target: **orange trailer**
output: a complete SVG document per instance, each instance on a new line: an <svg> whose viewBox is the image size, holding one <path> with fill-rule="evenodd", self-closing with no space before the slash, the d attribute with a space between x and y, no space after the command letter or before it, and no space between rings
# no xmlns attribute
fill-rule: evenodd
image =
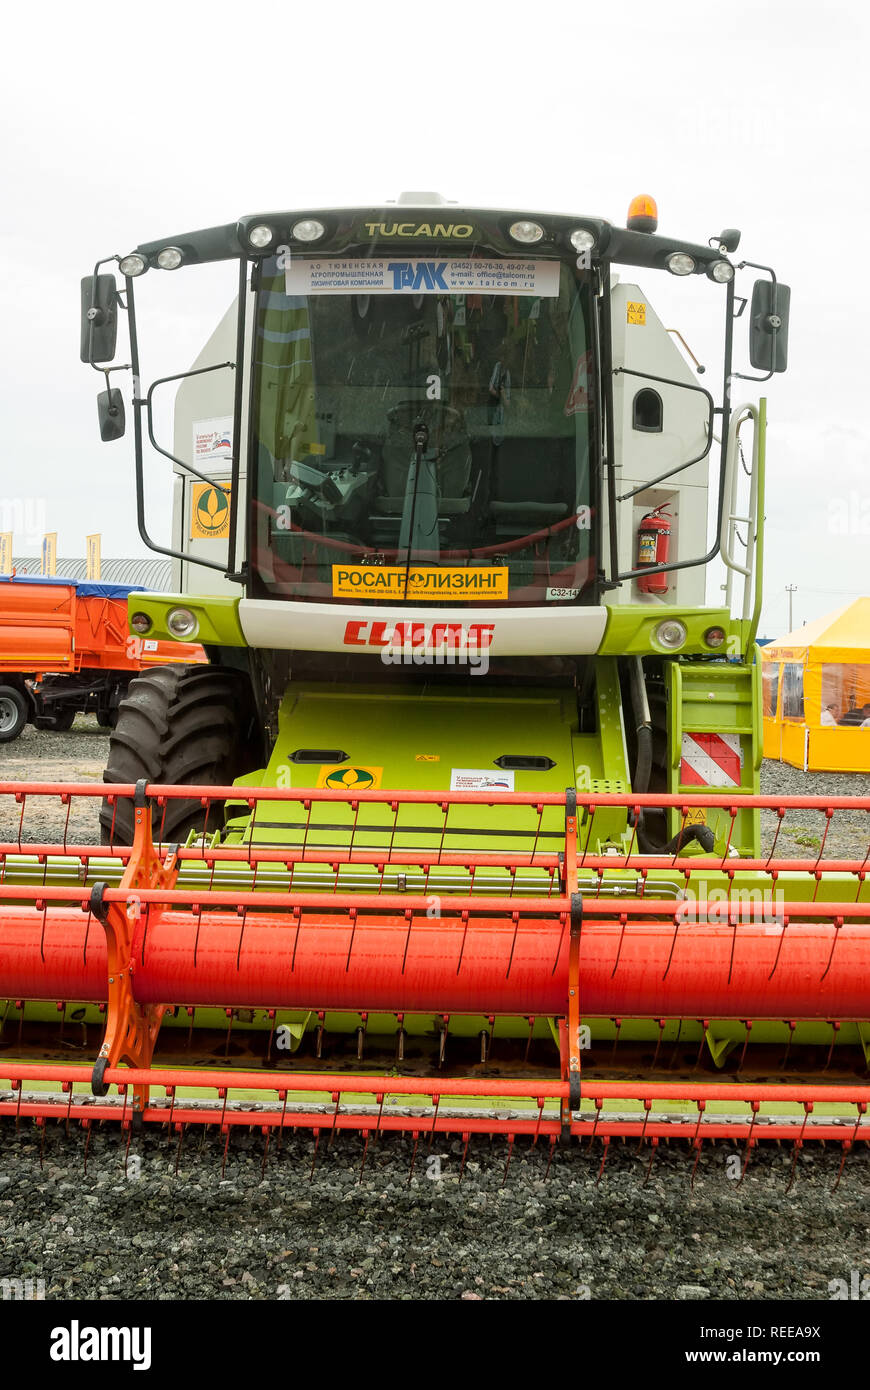
<svg viewBox="0 0 870 1390"><path fill-rule="evenodd" d="M103 727L113 727L119 703L131 679L146 667L179 662L196 663L208 660L200 645L142 639L129 634L127 622L127 596L138 587L28 576L0 577L0 743L17 738L28 721L40 728L69 729L77 712L94 712Z"/></svg>

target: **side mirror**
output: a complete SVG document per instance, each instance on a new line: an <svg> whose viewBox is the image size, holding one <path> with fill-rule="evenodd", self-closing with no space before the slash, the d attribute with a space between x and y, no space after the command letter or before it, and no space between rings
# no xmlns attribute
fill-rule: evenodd
<svg viewBox="0 0 870 1390"><path fill-rule="evenodd" d="M114 275L110 274L83 277L81 284L81 332L80 353L81 361L85 363L109 362L115 357L117 333L117 287Z"/></svg>
<svg viewBox="0 0 870 1390"><path fill-rule="evenodd" d="M100 435L103 442L109 442L123 437L125 430L125 409L121 391L117 387L98 393L97 401Z"/></svg>
<svg viewBox="0 0 870 1390"><path fill-rule="evenodd" d="M787 367L788 330L789 323L790 289L787 285L759 279L754 285L751 303L749 352L752 367L767 372L784 372Z"/></svg>

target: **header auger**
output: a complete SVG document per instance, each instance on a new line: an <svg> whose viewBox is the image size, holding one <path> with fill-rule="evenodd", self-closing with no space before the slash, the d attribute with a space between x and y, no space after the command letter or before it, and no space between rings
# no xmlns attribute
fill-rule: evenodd
<svg viewBox="0 0 870 1390"><path fill-rule="evenodd" d="M138 526L144 543L173 558L175 593L130 597L130 630L147 639L202 643L210 664L144 672L120 707L102 787L3 787L0 901L3 1115L166 1128L181 1139L188 1125L284 1129L412 1136L495 1134L540 1144L686 1141L696 1157L709 1139L741 1144L745 1163L760 1140L833 1141L846 1154L870 1135L870 901L867 834L844 855L790 859L779 831L796 810L834 826L870 803L760 798L760 695L754 643L760 614L766 402L731 405L734 380L765 381L786 368L789 292L769 267L731 260L741 236L731 228L701 244L658 235L652 199L634 203L625 229L596 218L450 206L434 195L408 195L396 206L274 212L160 241L99 263L82 284L82 359L107 377L99 412L104 440L124 434L123 392L110 384L120 318L129 324ZM220 261L233 266L237 297L190 370L142 382L134 307L142 276ZM722 317L721 379L706 387L683 335L664 327L645 288L656 278ZM145 514L146 447L172 461L174 510L170 544L152 539ZM28 844L28 807L66 797L57 843ZM172 445L155 437L154 393L177 383ZM747 305L749 373L735 363L735 327ZM707 569L724 566L721 601L707 605ZM762 848L760 810L776 815L771 843ZM734 283L747 268L758 276L741 296Z"/></svg>

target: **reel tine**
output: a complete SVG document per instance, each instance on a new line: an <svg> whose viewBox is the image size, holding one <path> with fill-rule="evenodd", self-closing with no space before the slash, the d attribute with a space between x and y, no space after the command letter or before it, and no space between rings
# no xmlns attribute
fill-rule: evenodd
<svg viewBox="0 0 870 1390"><path fill-rule="evenodd" d="M690 1190L694 1192L695 1179L701 1156L704 1139L696 1138L692 1142L692 1147L696 1150L696 1154L690 1178Z"/></svg>
<svg viewBox="0 0 870 1390"><path fill-rule="evenodd" d="M261 1167L260 1182L262 1182L265 1176L268 1158L271 1133L271 1126L265 1125L260 1127L265 1139L263 1155Z"/></svg>
<svg viewBox="0 0 870 1390"><path fill-rule="evenodd" d="M830 1190L832 1194L836 1192L839 1186L847 1157L853 1146L851 1140L846 1140L842 1142L842 1154L838 1168L837 1175L833 1186Z"/></svg>
<svg viewBox="0 0 870 1390"><path fill-rule="evenodd" d="M544 1181L548 1180L552 1164L556 1149L557 1137L554 1135L550 1135L549 1144L549 1152L547 1165L544 1177Z"/></svg>
<svg viewBox="0 0 870 1390"><path fill-rule="evenodd" d="M666 1026L666 1020L660 1017L657 1021L659 1033L651 1066L651 1071L655 1071L656 1066Z"/></svg>
<svg viewBox="0 0 870 1390"><path fill-rule="evenodd" d="M364 1141L362 1159L360 1171L358 1179L358 1185L361 1184L365 1168L369 1142L370 1132L368 1129L363 1129L361 1133Z"/></svg>
<svg viewBox="0 0 870 1390"><path fill-rule="evenodd" d="M826 1060L822 1071L827 1071L833 1058L834 1048L836 1043L837 1035L841 1027L840 1021L834 1020L830 1020L830 1024L832 1029L832 1035Z"/></svg>
<svg viewBox="0 0 870 1390"><path fill-rule="evenodd" d="M601 1162L595 1184L596 1188L599 1185L604 1172L608 1154L610 1142L610 1136L606 1136L602 1139L603 1149Z"/></svg>
<svg viewBox="0 0 870 1390"><path fill-rule="evenodd" d="M313 1182L314 1173L317 1160L321 1133L321 1128L318 1126L314 1128L314 1147L312 1157L312 1161L309 1176L309 1182Z"/></svg>
<svg viewBox="0 0 870 1390"><path fill-rule="evenodd" d="M414 1142L410 1167L406 1186L409 1186L413 1176L420 1136L420 1131L413 1131L412 1134Z"/></svg>
<svg viewBox="0 0 870 1390"><path fill-rule="evenodd" d="M470 1138L470 1131L462 1132L462 1137L464 1144L458 1180L459 1184L461 1184L466 1162Z"/></svg>
<svg viewBox="0 0 870 1390"><path fill-rule="evenodd" d="M508 1146L508 1152L501 1186L504 1187L506 1183L510 1167L515 1141L515 1134L507 1134Z"/></svg>
<svg viewBox="0 0 870 1390"><path fill-rule="evenodd" d="M741 1186L748 1168L751 1156L752 1149L757 1146L757 1141L747 1137L747 1141L744 1153L744 1162L741 1170L741 1174L737 1184L737 1189Z"/></svg>
<svg viewBox="0 0 870 1390"><path fill-rule="evenodd" d="M744 1040L740 1058L737 1068L738 1073L742 1072L751 1032L753 1025L753 1021L748 1019L743 1021L745 1032Z"/></svg>
<svg viewBox="0 0 870 1390"><path fill-rule="evenodd" d="M752 1149L757 1141L753 1141L753 1132L757 1116L760 1109L760 1102L756 1100L751 1100L750 1105L752 1112L752 1117L744 1151L744 1161L741 1170L741 1174L738 1184L738 1189L742 1184L749 1162Z"/></svg>
<svg viewBox="0 0 870 1390"><path fill-rule="evenodd" d="M529 1055L535 1024L535 1016L528 1016L529 1029L525 1047L524 1060L524 1064L528 1064Z"/></svg>
<svg viewBox="0 0 870 1390"><path fill-rule="evenodd" d="M644 1144L646 1131L653 1102L645 1097L642 1102L644 1109L644 1119L641 1133L639 1137L638 1147L636 1153L640 1153Z"/></svg>
<svg viewBox="0 0 870 1390"><path fill-rule="evenodd" d="M650 1141L650 1156L642 1186L645 1186L649 1180L654 1160L660 1141L658 1137L654 1136Z"/></svg>

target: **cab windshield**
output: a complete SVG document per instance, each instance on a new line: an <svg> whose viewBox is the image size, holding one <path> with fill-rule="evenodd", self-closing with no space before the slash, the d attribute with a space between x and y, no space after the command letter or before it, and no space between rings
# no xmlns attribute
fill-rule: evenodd
<svg viewBox="0 0 870 1390"><path fill-rule="evenodd" d="M591 478L595 401L588 276L565 264L544 263L543 293L439 293L439 276L398 293L288 293L284 272L274 258L264 264L255 316L252 558L257 589L270 596L323 601L526 604L591 602L596 571L596 522Z"/></svg>

